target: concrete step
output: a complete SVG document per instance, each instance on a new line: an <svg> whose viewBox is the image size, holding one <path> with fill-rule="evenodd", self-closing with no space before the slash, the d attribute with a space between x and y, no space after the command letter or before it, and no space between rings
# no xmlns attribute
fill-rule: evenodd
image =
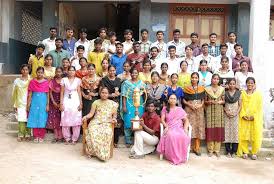
<svg viewBox="0 0 274 184"><path fill-rule="evenodd" d="M274 148L274 138L263 138L262 143L262 147L265 148Z"/></svg>
<svg viewBox="0 0 274 184"><path fill-rule="evenodd" d="M6 130L13 130L17 131L18 129L18 122L10 122L6 124Z"/></svg>
<svg viewBox="0 0 274 184"><path fill-rule="evenodd" d="M274 138L274 129L271 129L267 130L269 129L264 129L263 132L263 137L266 138Z"/></svg>

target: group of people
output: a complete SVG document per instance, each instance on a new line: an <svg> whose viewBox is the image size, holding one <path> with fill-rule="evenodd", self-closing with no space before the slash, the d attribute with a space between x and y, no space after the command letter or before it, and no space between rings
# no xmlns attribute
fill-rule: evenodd
<svg viewBox="0 0 274 184"><path fill-rule="evenodd" d="M83 127L82 131L85 141L85 152L89 157L95 156L102 160L108 160L111 156L111 146L117 147L120 135L124 134L126 147L130 148L129 158L139 159L155 151L162 155L173 164L180 164L187 160L188 147L191 143L192 150L197 156L201 156L200 145L201 140L206 140L208 155L220 157L221 144L225 143L226 153L228 157L240 156L247 160L249 153L249 142L252 146L251 159L257 159L257 154L261 146L263 121L262 114L262 96L257 90L251 62L249 58L243 55L242 45L236 42L236 33L232 32L228 33L229 43L217 45L217 34L213 33L209 35L209 44L205 43L199 46L199 38L197 33L190 34L191 44L186 46L180 39L180 29L173 30L173 40L167 43L164 42L164 32L160 31L156 33L157 41L153 43L148 40L149 30L141 29L141 41L132 41L132 31L128 29L124 33L125 42L116 41L116 33L110 32L107 38L107 31L104 27L99 30L99 37L90 41L86 40L87 31L84 27L79 31L80 39L76 41L71 28L66 28L66 39L56 38L57 28L50 28L50 37L38 44L35 54L30 56L28 63L23 65L20 69L22 76L14 81L13 98L19 124L18 141L30 141L33 134L33 141L37 143L43 142L47 129L54 130L54 138L51 143L77 144L83 122L88 122L87 127ZM134 103L136 103L134 95L137 90L140 94L137 110L140 117L140 130L132 129L132 121L136 114ZM191 128L191 138L188 133Z"/></svg>

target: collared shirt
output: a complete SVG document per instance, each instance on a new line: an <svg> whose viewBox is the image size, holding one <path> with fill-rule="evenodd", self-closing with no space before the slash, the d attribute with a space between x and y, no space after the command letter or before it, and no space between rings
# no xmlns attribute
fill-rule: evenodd
<svg viewBox="0 0 274 184"><path fill-rule="evenodd" d="M191 43L189 46L193 49L193 56L196 57L201 54L201 49L199 45Z"/></svg>
<svg viewBox="0 0 274 184"><path fill-rule="evenodd" d="M186 44L183 42L179 40L179 42L177 43L173 40L167 43L167 50L168 48L168 47L172 45L176 47L176 55L177 55L181 58L185 56L185 48Z"/></svg>
<svg viewBox="0 0 274 184"><path fill-rule="evenodd" d="M44 56L48 54L49 52L56 49L55 40L57 38L55 38L52 40L49 38L45 39L42 41L42 43L45 47L44 54Z"/></svg>
<svg viewBox="0 0 274 184"><path fill-rule="evenodd" d="M53 66L56 67L62 66L62 61L64 58L68 58L69 60L70 56L70 53L67 51L63 49L59 50L61 51L53 50L48 53L51 54L53 58Z"/></svg>
<svg viewBox="0 0 274 184"><path fill-rule="evenodd" d="M110 50L114 53L116 52L116 43L108 45L108 47L107 51ZM113 54L109 52L106 52L109 54L110 58Z"/></svg>
<svg viewBox="0 0 274 184"><path fill-rule="evenodd" d="M74 56L77 56L77 47L80 45L84 46L85 49L84 52L83 56L86 58L87 58L89 45L90 45L90 41L86 39L83 43L80 38L75 44L74 49Z"/></svg>
<svg viewBox="0 0 274 184"><path fill-rule="evenodd" d="M123 54L120 58L116 53L114 54L113 54L110 60L111 65L114 65L116 68L116 73L117 75L122 74L124 70L123 69L123 65L126 60L127 60L127 55Z"/></svg>
<svg viewBox="0 0 274 184"><path fill-rule="evenodd" d="M207 62L208 67L210 71L213 71L216 67L216 61L214 57L208 54L209 55L205 56L202 54L198 56L195 59L195 71L196 73L199 69L200 61L202 60L206 60Z"/></svg>
<svg viewBox="0 0 274 184"><path fill-rule="evenodd" d="M215 57L220 55L220 46L216 45L209 45L208 48L208 52L211 56Z"/></svg>
<svg viewBox="0 0 274 184"><path fill-rule="evenodd" d="M228 57L230 57L232 60L236 55L236 53L234 47L236 43L232 43L228 42L225 44L228 46L227 53L226 53Z"/></svg>
<svg viewBox="0 0 274 184"><path fill-rule="evenodd" d="M152 43L148 40L149 41L144 42L141 40L139 41L141 49L141 53L148 54L150 53L150 47Z"/></svg>
<svg viewBox="0 0 274 184"><path fill-rule="evenodd" d="M69 42L66 37L63 41L63 49L67 50L69 52L70 56L70 57L74 55L74 49L76 41L76 40L73 36Z"/></svg>
<svg viewBox="0 0 274 184"><path fill-rule="evenodd" d="M236 55L232 60L232 68L234 72L238 72L237 71L238 66L240 66L241 61L245 60L247 62L248 66L248 70L249 72L253 72L252 64L250 58L246 56L241 55L241 56Z"/></svg>
<svg viewBox="0 0 274 184"><path fill-rule="evenodd" d="M149 117L149 113L148 112L144 112L143 116L142 117L143 121L144 119L144 124L150 129L154 130L155 132L155 136L160 137L160 122L161 120L159 116L156 112L153 112Z"/></svg>
<svg viewBox="0 0 274 184"><path fill-rule="evenodd" d="M164 60L160 59L162 58L157 57L154 59L150 58L151 65L155 65L155 66L151 71L151 72L156 71L160 74L161 72L161 64L162 64Z"/></svg>
<svg viewBox="0 0 274 184"><path fill-rule="evenodd" d="M125 54L128 50L132 49L133 45L133 42L132 41L128 42L124 41L126 42L121 43L123 44L123 53ZM130 54L134 52L133 50L130 52L126 54Z"/></svg>
<svg viewBox="0 0 274 184"><path fill-rule="evenodd" d="M102 64L101 64L105 56L105 52L90 52L88 55L88 62L94 64L96 68L96 73L97 75L102 72Z"/></svg>
<svg viewBox="0 0 274 184"><path fill-rule="evenodd" d="M81 68L81 66L79 62L79 57L78 56L74 56L70 58L71 66L74 66L76 70L82 69Z"/></svg>
<svg viewBox="0 0 274 184"><path fill-rule="evenodd" d="M104 39L104 41L102 43L102 48L105 53L107 53L108 46L110 45L110 41L106 39ZM97 38L90 41L90 45L88 51L88 53L93 52L95 48L94 43L94 41L98 38L99 38L101 37L97 37Z"/></svg>
<svg viewBox="0 0 274 184"><path fill-rule="evenodd" d="M170 75L172 75L174 73L178 73L180 72L180 68L179 64L180 66L180 61L182 61L178 58L171 59L170 56L168 59L167 57L165 61L168 65L168 69L167 73Z"/></svg>
<svg viewBox="0 0 274 184"><path fill-rule="evenodd" d="M133 54L129 54L127 57L127 61L130 63L131 67L135 67L138 71L138 72L142 72L143 70L143 63L146 58L147 58L147 55L146 54L138 53L131 53Z"/></svg>
<svg viewBox="0 0 274 184"><path fill-rule="evenodd" d="M195 71L195 57L191 56L193 57L187 58L189 57L184 57L183 56L182 61L186 61L188 64L187 72L190 73L196 72Z"/></svg>
<svg viewBox="0 0 274 184"><path fill-rule="evenodd" d="M247 88L246 83L246 79L249 77L254 77L254 74L251 72L247 72L246 74L242 72L237 72L235 73L235 77L237 88L238 86L240 90L246 90Z"/></svg>
<svg viewBox="0 0 274 184"><path fill-rule="evenodd" d="M159 51L158 57L162 59L165 59L167 56L167 44L163 42L161 43L159 43L158 39L156 42L152 43L150 48L155 47L156 47L160 50Z"/></svg>
<svg viewBox="0 0 274 184"><path fill-rule="evenodd" d="M216 57L215 56L216 64L215 69L212 71L214 72L218 70L220 67L221 69L221 58L224 56L220 55ZM229 61L229 70L232 70L232 60L227 54L226 56L228 57Z"/></svg>

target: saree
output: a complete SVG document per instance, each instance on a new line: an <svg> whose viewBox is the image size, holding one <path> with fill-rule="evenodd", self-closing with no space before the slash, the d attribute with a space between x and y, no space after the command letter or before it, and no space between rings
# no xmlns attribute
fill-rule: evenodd
<svg viewBox="0 0 274 184"><path fill-rule="evenodd" d="M79 70L77 70L75 74L75 76L81 79L86 76L88 75L88 71L86 70L82 71L81 69Z"/></svg>

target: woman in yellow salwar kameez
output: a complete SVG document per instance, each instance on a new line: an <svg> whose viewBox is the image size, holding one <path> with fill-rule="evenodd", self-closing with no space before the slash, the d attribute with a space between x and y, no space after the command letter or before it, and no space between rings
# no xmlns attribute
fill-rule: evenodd
<svg viewBox="0 0 274 184"><path fill-rule="evenodd" d="M261 146L262 140L263 117L262 101L262 97L261 93L255 90L255 79L252 77L248 77L246 81L247 87L247 91L243 90L242 93L242 108L240 112L239 121L239 144L237 154L245 159L247 159L249 151L249 142L251 145L251 159L256 160L257 158L257 153L258 153Z"/></svg>

